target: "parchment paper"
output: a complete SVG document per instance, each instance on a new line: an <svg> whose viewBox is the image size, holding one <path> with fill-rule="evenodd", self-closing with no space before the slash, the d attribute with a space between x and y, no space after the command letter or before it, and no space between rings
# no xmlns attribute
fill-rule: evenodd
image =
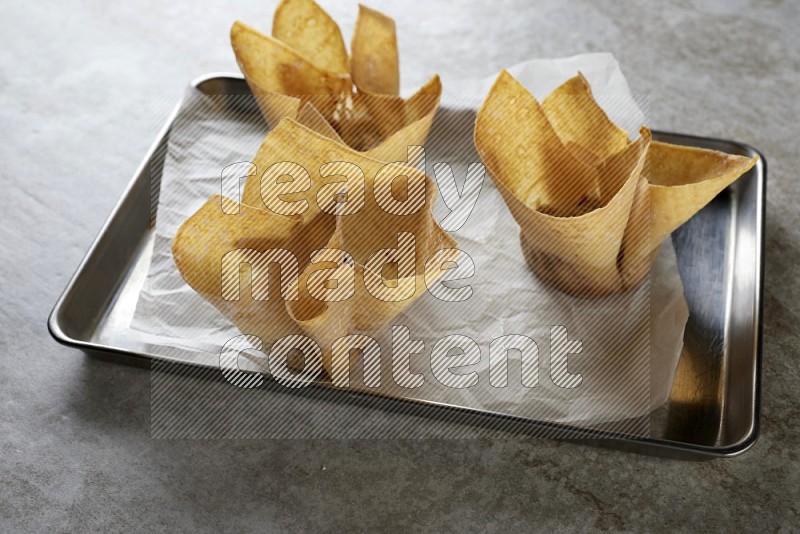
<svg viewBox="0 0 800 534"><path fill-rule="evenodd" d="M416 390L394 386L391 377L391 343L387 332L370 333L381 342L383 367L381 393L435 401L551 421L596 423L640 417L666 401L683 343L683 332L688 313L671 241L664 243L648 280L630 293L599 300L576 299L543 285L528 269L520 250L517 226L487 175L475 209L465 225L453 234L476 264L476 275L468 280L474 291L468 302L446 303L426 294L391 324L408 326L413 338L425 340L425 354L412 357L412 371L424 374L425 384ZM169 245L179 226L213 194L220 194L220 172L227 164L250 160L268 130L259 115L225 111L217 100L190 89L171 133L162 176L151 265L126 337L150 352L210 365L218 364L221 346L241 333L183 281L173 262ZM646 120L631 93L615 59L609 54L589 54L562 59L530 61L508 69L541 100L563 81L581 71L612 120L632 133ZM426 147L428 174L434 162L449 162L461 184L468 164L479 161L472 145L473 115L497 75L478 80L444 81L443 103ZM429 357L436 340L455 333L471 337L481 349L481 363L458 369L459 373L478 371L478 384L461 390L444 387L432 376ZM509 351L508 387L498 388L489 384L489 346L492 340L507 334L523 334L535 340L539 348L539 387L522 386L518 351ZM581 373L582 383L571 390L556 386L549 377L550 326L566 326L569 339L582 341L581 352L569 356L569 373ZM241 368L264 369L263 360L241 358ZM440 221L448 211L440 202L435 211ZM372 390L354 380L353 389Z"/></svg>

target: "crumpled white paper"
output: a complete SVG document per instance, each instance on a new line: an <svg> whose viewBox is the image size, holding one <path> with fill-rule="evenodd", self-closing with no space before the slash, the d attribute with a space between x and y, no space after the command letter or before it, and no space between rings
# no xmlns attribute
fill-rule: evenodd
<svg viewBox="0 0 800 534"><path fill-rule="evenodd" d="M425 340L424 354L411 356L411 371L424 374L424 385L413 390L395 385L391 377L391 342L388 332L371 333L382 345L382 394L432 401L546 421L592 423L624 420L643 416L666 401L683 343L683 330L689 315L671 241L663 245L648 280L631 292L599 300L576 299L544 285L529 271L520 251L517 226L487 175L476 207L464 226L452 234L475 262L476 275L468 280L474 292L467 302L447 303L426 294L391 324L407 326L413 338ZM267 131L259 115L222 112L217 102L191 89L171 133L163 171L151 264L127 336L141 343L150 352L205 365L218 365L221 347L240 332L184 282L171 259L170 243L180 224L220 189L220 171L228 164L251 159ZM613 56L609 54L586 54L563 59L530 61L510 68L510 72L540 99L580 69L611 119L632 133L645 121ZM434 162L448 161L461 184L468 164L478 160L471 141L474 113L497 76L479 80L445 81L443 103L426 147L428 174ZM481 349L481 363L460 368L455 373L478 372L479 382L470 388L454 389L443 386L431 373L430 354L436 341L453 333L471 337ZM494 339L511 333L531 337L539 347L539 387L522 386L519 351L508 351L507 387L493 387L489 381L489 345ZM581 375L581 384L572 389L559 387L550 379L550 332L553 325L565 326L570 340L581 340L581 351L568 357L569 373ZM240 367L263 370L263 361L241 358ZM440 221L448 212L440 203L435 210ZM376 392L353 379L352 388Z"/></svg>

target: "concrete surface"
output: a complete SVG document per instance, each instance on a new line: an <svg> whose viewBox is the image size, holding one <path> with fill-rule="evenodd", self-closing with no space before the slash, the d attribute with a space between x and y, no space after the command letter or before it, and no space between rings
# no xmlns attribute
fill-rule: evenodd
<svg viewBox="0 0 800 534"><path fill-rule="evenodd" d="M652 96L655 128L741 140L763 149L770 163L764 353L763 435L753 449L739 458L700 463L663 460L567 443L497 439L454 441L171 441L150 439L150 372L93 359L51 341L46 329L47 314L117 199L169 109L190 79L209 71L237 69L228 45L228 27L235 17L268 28L274 2L122 2L5 0L0 6L0 174L2 178L0 244L0 531L60 531L423 530L552 530L767 530L800 528L800 485L797 324L800 319L800 291L795 268L800 261L799 154L797 147L800 83L800 4L788 1L727 0L632 3L619 1L475 3L427 0L416 5L370 1L398 19L404 85L419 84L436 71L456 77L485 75L530 57L562 56L585 51L612 51L619 58L635 92ZM357 10L355 2L323 2L349 36Z"/></svg>

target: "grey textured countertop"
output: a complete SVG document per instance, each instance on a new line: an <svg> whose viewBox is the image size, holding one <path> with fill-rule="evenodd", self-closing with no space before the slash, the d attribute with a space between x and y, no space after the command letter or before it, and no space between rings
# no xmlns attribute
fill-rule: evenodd
<svg viewBox="0 0 800 534"><path fill-rule="evenodd" d="M173 105L191 79L210 71L237 71L228 40L229 24L236 18L267 28L275 2L208 2L204 7L188 2L31 2L8 0L0 4L0 149L3 223L0 229L0 531L102 531L172 529L197 531L390 529L500 530L561 528L626 530L769 529L800 526L800 472L797 389L800 354L796 335L800 312L796 267L800 260L798 117L800 113L800 2L741 0L649 2L647 7L621 1L474 3L430 0L415 5L368 2L398 19L404 86L420 85L434 71L454 77L488 75L527 58L564 56L587 51L612 51L619 59L635 93L651 95L653 128L740 140L762 149L770 164L765 305L762 431L760 442L739 458L697 463L659 459L569 443L504 439L433 441L171 441L150 439L150 375L147 370L101 361L55 343L46 332L46 317ZM349 36L357 10L355 2L322 2Z"/></svg>

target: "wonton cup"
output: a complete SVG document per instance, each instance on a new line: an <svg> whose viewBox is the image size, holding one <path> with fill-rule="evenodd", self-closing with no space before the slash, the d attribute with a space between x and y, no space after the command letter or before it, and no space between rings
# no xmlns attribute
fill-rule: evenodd
<svg viewBox="0 0 800 534"><path fill-rule="evenodd" d="M627 133L612 123L594 99L587 81L580 73L557 88L541 103L505 70L498 77L477 115L474 139L480 157L518 224L523 254L530 267L540 278L571 294L586 297L599 297L623 292L639 284L648 272L662 241L756 163L757 159L653 141L649 130L642 126L638 140L630 141Z"/></svg>
<svg viewBox="0 0 800 534"><path fill-rule="evenodd" d="M231 28L231 42L238 63L266 121L272 127L286 117L296 119L306 103L311 103L349 146L359 151L370 151L380 159L390 161L405 158L407 145L423 145L429 131L442 91L440 79L436 75L408 100L399 96L399 62L394 20L365 6L360 6L349 57L338 26L323 9L312 0L283 0L275 11L271 38L237 20Z"/></svg>
<svg viewBox="0 0 800 534"><path fill-rule="evenodd" d="M458 245L436 222L431 211L436 191L433 181L422 172L403 163L387 163L358 152L337 141L312 106L301 112L309 127L287 117L266 136L253 161L257 171L246 180L241 203L216 195L181 225L172 243L173 258L185 281L245 333L259 336L266 351L278 340L288 335L304 334L315 340L322 350L323 369L335 380L347 372L350 352L333 342L352 333L376 333L418 299L444 272L425 272L426 261L439 251L444 262L455 261ZM392 248L399 251L393 260Z"/></svg>

